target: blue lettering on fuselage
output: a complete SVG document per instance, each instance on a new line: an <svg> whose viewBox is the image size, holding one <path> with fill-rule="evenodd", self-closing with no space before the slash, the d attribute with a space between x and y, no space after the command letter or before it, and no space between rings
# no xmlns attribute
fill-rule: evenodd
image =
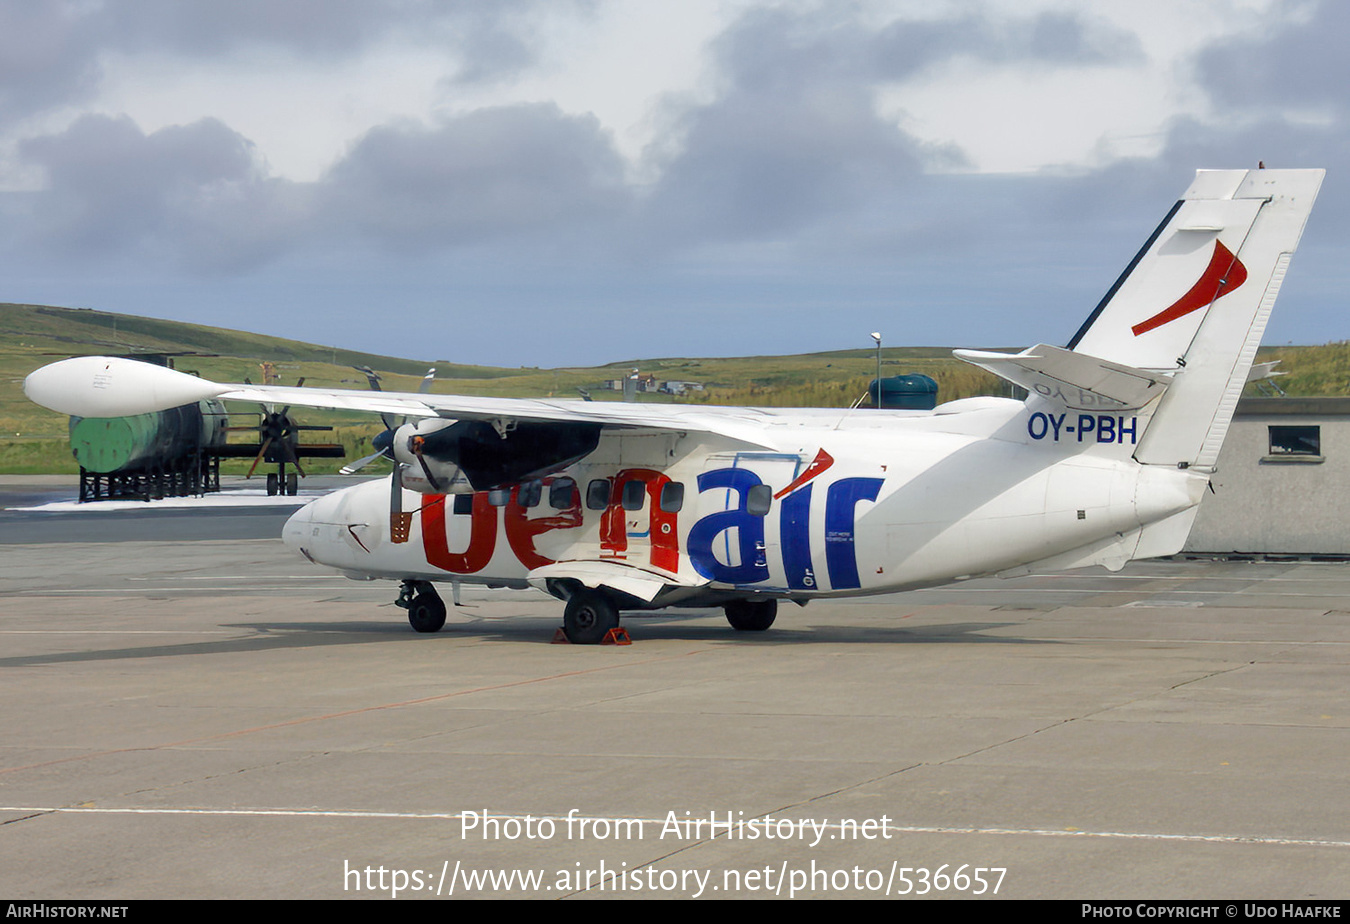
<svg viewBox="0 0 1350 924"><path fill-rule="evenodd" d="M783 562L789 587L795 589L815 589L816 583L812 567L810 539L808 529L813 484L806 484L783 499L780 510L780 533Z"/></svg>
<svg viewBox="0 0 1350 924"><path fill-rule="evenodd" d="M765 519L746 510L749 490L763 482L754 472L743 468L725 468L699 474L697 484L700 493L716 490L734 492L734 502L729 494L726 509L707 514L692 525L687 542L688 555L697 572L710 580L740 585L757 583L769 579L769 569L765 554ZM825 558L832 590L861 587L856 558L856 508L859 501L876 501L884 479L856 477L841 479L830 484L826 492L825 525ZM813 569L810 533L810 514L814 484L807 484L782 499L779 514L779 531L781 555L788 588L804 590L819 589ZM727 561L720 560L713 552L715 545L724 549Z"/></svg>
<svg viewBox="0 0 1350 924"><path fill-rule="evenodd" d="M763 546L765 518L751 514L745 509L750 488L763 483L751 470L740 468L725 468L699 474L697 481L699 493L723 489L736 492L735 506L706 515L691 527L688 540L688 553L695 568L701 575L715 581L736 584L747 584L766 580L769 575L767 565L757 561L756 549ZM737 555L730 556L731 535L724 536L723 541L730 557L739 560L739 565L721 562L713 555L713 546L717 538L734 530Z"/></svg>
<svg viewBox="0 0 1350 924"><path fill-rule="evenodd" d="M1069 419L1066 414L1056 415L1038 411L1029 415L1027 423L1028 435L1036 441L1048 439L1052 442L1072 439L1079 443L1090 442L1112 444L1124 444L1127 438L1131 445L1136 444L1138 431L1137 417L1096 414L1078 414L1075 419Z"/></svg>
<svg viewBox="0 0 1350 924"><path fill-rule="evenodd" d="M825 524L826 528L826 558L832 589L855 588L860 586L855 547L855 506L861 500L876 501L882 482L881 478L844 478L830 485L827 496Z"/></svg>

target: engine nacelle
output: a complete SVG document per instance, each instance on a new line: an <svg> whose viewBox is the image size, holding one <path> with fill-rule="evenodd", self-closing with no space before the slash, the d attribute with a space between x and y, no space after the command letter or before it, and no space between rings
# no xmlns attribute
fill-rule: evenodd
<svg viewBox="0 0 1350 924"><path fill-rule="evenodd" d="M456 427L456 422L437 418L430 418L411 423L402 424L394 433L391 452L402 469L401 478L403 487L421 494L450 494L471 493L475 490L460 465L451 459L443 458L446 440L453 434L445 433ZM437 440L437 434L444 434Z"/></svg>
<svg viewBox="0 0 1350 924"><path fill-rule="evenodd" d="M474 489L459 467L452 464L441 463L428 459L427 465L435 479L434 483L430 480L420 464L410 464L399 463L402 467L402 484L404 488L422 494L472 494Z"/></svg>
<svg viewBox="0 0 1350 924"><path fill-rule="evenodd" d="M520 421L490 423L482 420L450 420L431 418L401 425L392 435L389 450L395 461L402 464L403 485L421 493L469 493L508 486L559 471L593 451L599 442L599 425Z"/></svg>

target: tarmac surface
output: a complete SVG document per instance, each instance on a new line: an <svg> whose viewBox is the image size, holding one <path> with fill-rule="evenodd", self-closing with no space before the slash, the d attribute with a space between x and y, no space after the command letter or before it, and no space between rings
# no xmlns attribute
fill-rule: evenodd
<svg viewBox="0 0 1350 924"><path fill-rule="evenodd" d="M536 592L466 589L441 634L415 635L393 603L394 584L351 582L292 556L276 538L232 538L244 517L206 510L189 516L100 512L42 515L6 511L0 578L0 894L9 899L501 897L904 897L1346 899L1350 891L1350 568L1345 563L1164 561L1049 576L977 581L902 595L781 608L777 626L761 635L732 632L716 609L626 615L631 647L551 645L562 605ZM38 493L4 482L4 501Z"/></svg>

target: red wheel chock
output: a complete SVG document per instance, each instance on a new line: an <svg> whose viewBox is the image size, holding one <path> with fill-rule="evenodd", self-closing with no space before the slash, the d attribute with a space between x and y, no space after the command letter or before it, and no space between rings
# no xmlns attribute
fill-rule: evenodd
<svg viewBox="0 0 1350 924"><path fill-rule="evenodd" d="M609 629L599 644L604 645L631 645L632 641L625 627L621 626ZM556 628L551 644L571 644L562 627Z"/></svg>

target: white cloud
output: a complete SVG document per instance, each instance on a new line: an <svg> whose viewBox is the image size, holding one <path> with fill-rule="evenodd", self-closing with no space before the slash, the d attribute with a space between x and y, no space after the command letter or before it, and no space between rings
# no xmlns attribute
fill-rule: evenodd
<svg viewBox="0 0 1350 924"><path fill-rule="evenodd" d="M623 2L343 2L279 7L257 0L211 7L154 0L73 6L0 0L0 21L29 29L30 45L0 42L25 68L0 68L0 187L5 236L0 245L14 266L9 297L192 317L237 297L236 323L279 324L326 330L345 312L361 345L405 353L410 333L454 327L458 341L488 361L547 362L557 315L603 321L585 342L589 360L653 351L621 344L636 331L659 333L660 352L707 352L711 327L718 353L816 348L836 344L846 328L895 330L895 311L905 310L907 336L929 342L969 340L961 315L985 296L1001 305L978 340L1017 343L1033 316L1051 339L1085 312L1196 166L1341 159L1346 145L1341 73L1339 5L1293 6L1261 0L1115 4L973 0L925 3ZM362 327L373 290L398 301L400 324ZM1318 120L1298 119L1290 100L1312 101ZM210 292L181 298L187 280ZM510 342L493 333L510 317Z"/></svg>

